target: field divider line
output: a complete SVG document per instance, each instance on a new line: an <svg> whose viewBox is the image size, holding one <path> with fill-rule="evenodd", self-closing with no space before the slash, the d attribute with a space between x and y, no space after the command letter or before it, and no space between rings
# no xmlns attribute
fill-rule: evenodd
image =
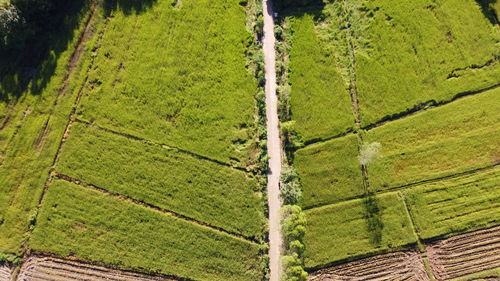
<svg viewBox="0 0 500 281"><path fill-rule="evenodd" d="M236 239L240 239L253 244L259 245L261 244L257 239L243 235L242 234L226 230L220 227L214 226L205 222L198 220L176 212L170 210L164 209L152 204L118 193L110 191L102 187L89 183L83 182L83 181L64 174L59 173L55 173L53 177L62 180L87 188L93 189L116 198L138 205L160 212L166 215L175 217L189 222L197 225L201 227L208 228L214 231L221 232L227 235L231 236Z"/></svg>
<svg viewBox="0 0 500 281"><path fill-rule="evenodd" d="M403 120L407 118L422 112L432 109L436 109L440 107L454 102L463 98L481 94L488 91L493 90L500 87L500 83L491 86L473 91L468 91L456 94L453 98L439 102L437 102L434 100L429 100L413 107L413 108L385 117L374 123L364 126L360 127L360 130L367 132L399 120ZM330 137L319 138L307 141L304 144L304 146L297 149L295 151L299 150L318 144L326 142L346 136L352 134L357 134L353 129L348 129L348 130Z"/></svg>
<svg viewBox="0 0 500 281"><path fill-rule="evenodd" d="M156 146L160 147L165 149L174 150L180 153L182 153L201 160L207 161L223 166L227 167L247 173L252 173L244 168L232 165L228 163L215 159L204 156L178 147L166 144L159 143L134 135L126 133L103 127L91 122L83 120L79 118L75 118L75 122L87 125L102 131L120 136L137 141Z"/></svg>
<svg viewBox="0 0 500 281"><path fill-rule="evenodd" d="M444 180L451 179L459 177L468 175L472 175L476 173L489 170L498 167L500 163L495 164L486 166L453 174L435 178L419 181L411 183L404 185L393 187L380 191L372 192L372 195L382 195L387 193L391 193L405 190L411 187L421 185L421 184L437 182ZM308 206L303 207L303 210L306 211L312 210L318 208L324 207L350 201L358 199L362 199L366 197L366 194L361 194L363 195L354 196L343 199L325 203Z"/></svg>

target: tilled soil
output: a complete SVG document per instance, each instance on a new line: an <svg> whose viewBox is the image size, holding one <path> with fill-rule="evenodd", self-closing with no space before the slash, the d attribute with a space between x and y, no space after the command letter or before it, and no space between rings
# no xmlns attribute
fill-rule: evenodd
<svg viewBox="0 0 500 281"><path fill-rule="evenodd" d="M398 252L376 256L348 263L333 267L320 270L310 274L309 281L354 281L371 280L375 281L382 280L406 280L425 281L429 280L419 254L413 250L406 252Z"/></svg>
<svg viewBox="0 0 500 281"><path fill-rule="evenodd" d="M8 281L10 280L12 271L10 267L4 265L0 265L0 281Z"/></svg>
<svg viewBox="0 0 500 281"><path fill-rule="evenodd" d="M426 248L429 259L434 273L437 280L448 280L480 272L500 267L500 226L492 228L478 231L456 236L430 244Z"/></svg>
<svg viewBox="0 0 500 281"><path fill-rule="evenodd" d="M78 280L107 281L175 281L172 279L166 279L155 277L126 272L78 262L51 257L37 256L32 256L23 265L17 279L19 281L74 281ZM4 281L1 274L1 267L0 270L0 281Z"/></svg>

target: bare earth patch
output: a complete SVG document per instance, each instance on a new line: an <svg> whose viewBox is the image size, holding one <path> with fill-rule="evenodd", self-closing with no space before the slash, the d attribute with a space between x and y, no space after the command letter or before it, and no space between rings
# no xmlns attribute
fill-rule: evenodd
<svg viewBox="0 0 500 281"><path fill-rule="evenodd" d="M8 281L10 280L12 271L11 268L5 265L0 265L0 281Z"/></svg>
<svg viewBox="0 0 500 281"><path fill-rule="evenodd" d="M423 264L418 253L414 251L398 252L371 257L333 267L320 270L310 274L309 281L340 281L383 280L408 280L425 281L429 280Z"/></svg>
<svg viewBox="0 0 500 281"><path fill-rule="evenodd" d="M19 281L30 281L34 280L43 281L54 280L52 281L61 280L70 281L74 280L117 281L175 281L172 279L166 279L150 276L116 270L93 265L80 262L61 259L52 257L38 256L32 256L23 265L17 279ZM0 281L4 281L1 274L1 267L0 270Z"/></svg>
<svg viewBox="0 0 500 281"><path fill-rule="evenodd" d="M478 231L456 236L433 243L427 246L427 252L435 277L439 280L448 280L500 267L500 226L492 228Z"/></svg>

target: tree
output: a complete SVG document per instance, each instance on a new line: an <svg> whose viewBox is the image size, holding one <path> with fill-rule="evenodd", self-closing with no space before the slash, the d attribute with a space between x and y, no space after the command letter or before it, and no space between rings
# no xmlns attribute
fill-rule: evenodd
<svg viewBox="0 0 500 281"><path fill-rule="evenodd" d="M16 26L21 22L21 18L18 10L13 4L7 4L0 7L0 46L4 46L9 42L9 37Z"/></svg>

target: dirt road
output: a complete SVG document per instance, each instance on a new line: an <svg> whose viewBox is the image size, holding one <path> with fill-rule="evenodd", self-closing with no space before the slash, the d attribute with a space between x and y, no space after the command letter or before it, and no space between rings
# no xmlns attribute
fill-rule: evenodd
<svg viewBox="0 0 500 281"><path fill-rule="evenodd" d="M280 229L280 214L281 202L279 196L279 179L281 171L281 145L279 133L279 123L277 111L276 81L275 62L275 46L274 25L272 4L272 0L263 0L264 26L264 32L263 47L265 59L266 85L265 89L266 97L266 108L268 139L267 145L270 158L269 163L270 171L268 175L268 193L269 215L269 238L270 248L269 252L270 260L270 281L280 281L281 263L280 259L281 254L282 240Z"/></svg>

